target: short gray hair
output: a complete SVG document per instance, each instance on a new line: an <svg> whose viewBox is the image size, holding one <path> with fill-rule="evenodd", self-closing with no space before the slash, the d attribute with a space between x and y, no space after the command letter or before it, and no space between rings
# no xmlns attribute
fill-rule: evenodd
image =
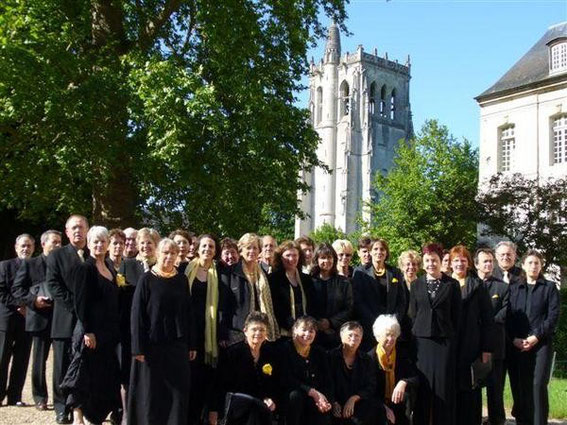
<svg viewBox="0 0 567 425"><path fill-rule="evenodd" d="M157 245L156 255L157 254L158 256L160 252L165 248L174 248L175 252L179 254L179 248L176 242L169 238L162 238Z"/></svg>
<svg viewBox="0 0 567 425"><path fill-rule="evenodd" d="M516 244L510 241L501 241L497 243L494 248L494 251L496 251L501 247L503 246L511 248L514 252L515 253L517 253L517 248Z"/></svg>
<svg viewBox="0 0 567 425"><path fill-rule="evenodd" d="M51 229L42 233L41 238L40 237L41 244L45 244L47 241L50 235L56 235L60 237L62 237L62 233L61 232L56 230Z"/></svg>
<svg viewBox="0 0 567 425"><path fill-rule="evenodd" d="M400 336L401 332L401 328L399 323L395 315L384 314L386 315L380 315L375 321L372 328L374 336L378 340L380 336L384 335L385 333L392 332L395 334L396 338Z"/></svg>
<svg viewBox="0 0 567 425"><path fill-rule="evenodd" d="M35 238L29 234L28 233L25 233L18 235L15 242L17 245L22 239L26 238L30 239L33 244L35 244Z"/></svg>
<svg viewBox="0 0 567 425"><path fill-rule="evenodd" d="M94 226L89 229L89 230L87 234L87 243L90 243L91 240L95 238L102 238L106 240L109 240L109 232L107 228L103 226Z"/></svg>

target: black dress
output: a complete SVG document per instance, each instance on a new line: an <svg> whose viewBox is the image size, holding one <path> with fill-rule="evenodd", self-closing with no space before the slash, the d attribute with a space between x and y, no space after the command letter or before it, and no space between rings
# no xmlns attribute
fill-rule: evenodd
<svg viewBox="0 0 567 425"><path fill-rule="evenodd" d="M311 388L321 392L332 405L333 399L332 380L327 355L320 347L312 346L307 357L303 357L298 354L292 341L288 340L280 344L283 368L286 372L284 376L284 391L281 403L282 412L287 418L286 425L318 425L329 424L331 412L321 413L317 408L314 401L308 394Z"/></svg>
<svg viewBox="0 0 567 425"><path fill-rule="evenodd" d="M222 413L227 393L241 393L255 398L263 403L264 399L269 398L273 400L278 408L282 390L281 386L283 370L273 342L266 342L261 346L259 359L255 362L247 342L243 341L233 345L223 352L220 359L213 400L211 402L211 410ZM264 404L263 408L251 409L248 415L242 415L242 423L249 423L248 419L256 419L252 422L263 422L264 417L268 421L272 414ZM252 406L263 406L260 402Z"/></svg>
<svg viewBox="0 0 567 425"><path fill-rule="evenodd" d="M339 424L353 424L358 425L385 424L384 410L379 402L376 393L376 369L375 364L367 354L359 351L356 354L355 360L350 368L345 364L341 346L339 346L329 352L329 356L330 370L333 382L333 399L340 404L342 408L350 397L357 394L361 399L356 403L353 416L349 419L340 419L333 417L333 422Z"/></svg>
<svg viewBox="0 0 567 425"><path fill-rule="evenodd" d="M119 326L118 289L114 280L109 280L98 272L95 259L90 257L73 272L75 289L75 308L78 319L73 336L73 357L61 386L68 396L67 405L74 408L81 408L85 418L94 423L102 423L109 413L120 406L119 362L116 348L119 342ZM96 349L86 348L83 336L88 333L94 334L96 339Z"/></svg>
<svg viewBox="0 0 567 425"><path fill-rule="evenodd" d="M417 360L416 365L419 372L420 382L414 417L414 425L428 425L432 417L434 425L454 425L455 419L456 340L459 325L461 305L461 292L457 281L443 273L439 280L428 282L425 275L419 278L411 285L410 296L409 315L413 322L412 332L415 338Z"/></svg>
<svg viewBox="0 0 567 425"><path fill-rule="evenodd" d="M327 349L335 348L340 342L340 327L351 318L353 305L352 290L350 282L342 276L334 274L330 279L324 280L317 276L313 276L313 294L314 294L311 311L314 318L318 320L323 319L327 319L330 323L330 328L327 332L318 331L315 343L322 346Z"/></svg>
<svg viewBox="0 0 567 425"><path fill-rule="evenodd" d="M150 271L145 273L137 284L132 306L131 326L132 338L132 356L145 355L144 363L133 359L129 393L128 424L133 425L141 424L156 425L173 425L186 424L188 419L189 388L190 376L189 363L191 311L187 277L178 274L169 278L160 277Z"/></svg>
<svg viewBox="0 0 567 425"><path fill-rule="evenodd" d="M537 425L547 424L549 410L548 391L547 387L550 379L553 350L552 341L559 318L560 306L559 292L554 282L539 278L535 284L529 284L523 279L516 283L509 286L509 302L506 321L507 336L510 342L517 338L524 339L531 335L536 336L539 341L532 349L526 352L521 351L514 346L510 346L508 360L510 384L514 401L512 413L518 423Z"/></svg>

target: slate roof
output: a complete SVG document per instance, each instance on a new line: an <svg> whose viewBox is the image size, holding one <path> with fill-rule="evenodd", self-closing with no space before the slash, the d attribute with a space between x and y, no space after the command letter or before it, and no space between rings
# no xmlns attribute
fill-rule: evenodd
<svg viewBox="0 0 567 425"><path fill-rule="evenodd" d="M492 86L474 99L479 101L498 93L509 91L525 86L536 84L547 80L556 78L558 74L550 75L549 70L549 47L547 44L555 39L567 37L567 21L551 26L539 41L507 72ZM567 74L559 74L559 75L567 78Z"/></svg>

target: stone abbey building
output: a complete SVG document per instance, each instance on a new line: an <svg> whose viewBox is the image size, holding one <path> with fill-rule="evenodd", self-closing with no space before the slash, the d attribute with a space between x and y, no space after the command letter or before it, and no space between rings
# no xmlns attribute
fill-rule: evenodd
<svg viewBox="0 0 567 425"><path fill-rule="evenodd" d="M308 192L300 195L300 207L308 217L296 220L295 235L305 235L327 223L348 233L357 229L357 217L369 218L364 206L373 196L372 182L375 173L387 173L392 166L395 148L399 140L411 137L413 131L409 95L410 69L409 59L404 65L388 59L387 54L380 58L375 50L373 54L366 53L360 45L356 52L341 54L340 32L334 22L329 29L324 56L318 64L312 62L310 68L310 107L312 123L320 138L317 154L319 159L331 169L330 173L318 167L301 176L312 189Z"/></svg>

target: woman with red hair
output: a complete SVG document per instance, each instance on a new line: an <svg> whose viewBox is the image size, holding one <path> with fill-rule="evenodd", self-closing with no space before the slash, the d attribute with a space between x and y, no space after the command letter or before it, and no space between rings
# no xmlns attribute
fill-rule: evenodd
<svg viewBox="0 0 567 425"><path fill-rule="evenodd" d="M417 367L421 376L414 418L414 425L451 425L455 424L454 396L455 392L455 372L456 354L455 350L461 307L461 296L458 282L452 278L441 272L442 248L439 244L428 244L422 248L423 268L426 274L417 279L411 286L410 293L409 315L413 320L412 331L416 341Z"/></svg>
<svg viewBox="0 0 567 425"><path fill-rule="evenodd" d="M473 378L471 368L474 362L480 359L484 363L490 362L493 342L494 323L490 297L486 288L478 277L470 272L473 264L470 252L462 245L457 245L450 250L450 264L452 271L452 277L459 282L461 297L461 312L457 344L457 373L456 378L457 392L456 408L459 413L459 424L466 425L478 425L482 419L482 397L481 388L473 387Z"/></svg>

